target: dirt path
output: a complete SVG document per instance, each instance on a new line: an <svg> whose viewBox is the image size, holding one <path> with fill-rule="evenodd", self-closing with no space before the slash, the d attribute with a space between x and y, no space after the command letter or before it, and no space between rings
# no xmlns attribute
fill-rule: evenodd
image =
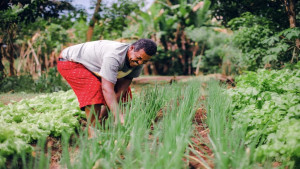
<svg viewBox="0 0 300 169"><path fill-rule="evenodd" d="M22 100L23 99L30 99L42 94L43 93L25 93L22 92L18 93L6 93L0 94L0 104L2 104L6 105L12 102L18 102Z"/></svg>
<svg viewBox="0 0 300 169"><path fill-rule="evenodd" d="M190 160L189 164L190 168L197 169L214 168L213 159L213 153L209 146L210 143L208 138L209 130L206 124L205 123L206 118L206 113L205 109L202 107L196 111L195 117L193 121L194 127L195 127L193 136L192 136L191 140L193 144L190 147L194 149L194 152L190 152Z"/></svg>
<svg viewBox="0 0 300 169"><path fill-rule="evenodd" d="M164 83L171 83L175 81L180 81L189 80L195 77L196 76L143 76L133 79L132 85L137 84L147 84Z"/></svg>
<svg viewBox="0 0 300 169"><path fill-rule="evenodd" d="M146 84L165 83L180 82L184 82L195 79L206 81L210 79L216 79L225 82L232 82L232 84L234 80L233 77L220 74L208 74L208 75L190 76L143 76L133 79L132 85L133 84Z"/></svg>

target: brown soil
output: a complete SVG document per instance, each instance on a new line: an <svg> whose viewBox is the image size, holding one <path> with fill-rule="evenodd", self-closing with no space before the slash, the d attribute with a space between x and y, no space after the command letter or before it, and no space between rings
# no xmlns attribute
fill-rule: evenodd
<svg viewBox="0 0 300 169"><path fill-rule="evenodd" d="M47 141L47 147L50 147L51 148L51 152L50 167L48 168L53 169L59 169L60 167L59 163L61 156L62 152L62 148L60 142L60 140L53 138L49 138Z"/></svg>
<svg viewBox="0 0 300 169"><path fill-rule="evenodd" d="M216 74L210 74L203 76L204 75L198 76L144 76L133 79L132 85L133 84L147 84L164 83L183 82L184 82L195 79L199 79L205 81L209 80L210 79L216 79L222 82L225 82L229 84L233 84L234 83L234 79L233 77L220 74Z"/></svg>
<svg viewBox="0 0 300 169"><path fill-rule="evenodd" d="M133 79L132 85L137 84L147 84L164 83L172 83L178 81L183 81L188 80L193 78L193 76L143 76L145 77L140 77Z"/></svg>
<svg viewBox="0 0 300 169"><path fill-rule="evenodd" d="M50 137L51 136L47 137L44 150L45 155L46 157L49 153L51 155L50 162L50 169L58 169L60 168L59 163L62 153L61 139L60 138ZM32 143L34 144L30 144L36 149L31 154L33 158L40 156L41 150L37 147L36 143ZM47 151L51 150L50 151L50 152Z"/></svg>
<svg viewBox="0 0 300 169"><path fill-rule="evenodd" d="M209 168L207 167L214 168L213 163L213 155L212 151L209 147L209 140L208 138L209 130L205 123L206 117L206 112L204 108L202 107L197 110L195 116L194 120L194 124L195 128L193 137L191 139L193 143L193 144L189 146L195 150L195 152L190 152L189 165L190 168L196 169Z"/></svg>

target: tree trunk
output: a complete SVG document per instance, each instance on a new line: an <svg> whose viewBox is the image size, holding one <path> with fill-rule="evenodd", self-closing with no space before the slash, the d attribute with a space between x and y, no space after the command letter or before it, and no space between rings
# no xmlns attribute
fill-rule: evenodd
<svg viewBox="0 0 300 169"><path fill-rule="evenodd" d="M179 51L178 53L178 57L180 60L180 62L183 74L185 74L186 66L186 59L184 54L181 49L180 51L180 45L182 48L182 42L180 38L182 38L181 35L182 31L181 33L181 26L182 25L178 24L175 34L174 43L174 45L172 45L172 51L178 50Z"/></svg>
<svg viewBox="0 0 300 169"><path fill-rule="evenodd" d="M191 56L189 54L187 48L188 50L187 43L188 45L187 41L184 31L182 31L186 28L183 26L181 26L180 31L181 29L180 34L181 50L184 60L185 64L184 67L184 71L183 71L185 75L191 75L192 73L192 63Z"/></svg>
<svg viewBox="0 0 300 169"><path fill-rule="evenodd" d="M4 44L0 43L0 80L2 80L5 74L4 70L4 66L2 62L3 54L3 50L4 50L2 46Z"/></svg>
<svg viewBox="0 0 300 169"><path fill-rule="evenodd" d="M8 47L8 53L9 69L9 76L13 76L15 75L14 62L14 54L13 56L14 52L14 48L12 43L9 43L7 49Z"/></svg>
<svg viewBox="0 0 300 169"><path fill-rule="evenodd" d="M97 16L100 8L101 0L97 0L97 1L94 13L89 25L89 27L87 33L87 37L86 41L91 41L92 39L93 34L94 26L97 21L98 20L96 16Z"/></svg>
<svg viewBox="0 0 300 169"><path fill-rule="evenodd" d="M289 18L290 28L295 28L296 26L296 17L294 5L295 5L295 1L293 0L284 0L285 5L287 13ZM299 51L300 47L300 42L299 38L297 38L295 44L296 42L296 47L297 47Z"/></svg>
<svg viewBox="0 0 300 169"><path fill-rule="evenodd" d="M158 72L156 67L154 63L152 61L150 67L153 72L151 73L154 75L158 75Z"/></svg>
<svg viewBox="0 0 300 169"><path fill-rule="evenodd" d="M49 63L48 54L46 53L44 54L45 62L45 69L47 73L49 70Z"/></svg>
<svg viewBox="0 0 300 169"><path fill-rule="evenodd" d="M28 43L29 48L31 48L31 51L33 56L35 60L35 63L36 67L35 65L36 70L34 70L38 72L38 76L41 76L41 66L38 55L36 53L31 43L30 42L29 40Z"/></svg>
<svg viewBox="0 0 300 169"><path fill-rule="evenodd" d="M143 68L144 74L145 75L150 75L149 69L150 63L151 62L147 62L144 66Z"/></svg>
<svg viewBox="0 0 300 169"><path fill-rule="evenodd" d="M21 68L25 61L25 57L28 53L29 52L28 48L25 52L25 43L23 43L21 49L20 56L19 57L19 61L17 69L17 75L19 76L21 73Z"/></svg>
<svg viewBox="0 0 300 169"><path fill-rule="evenodd" d="M199 59L197 63L196 72L195 70L195 75L198 76L199 74L200 65L201 63L202 57L204 53L205 47L205 43L203 43L201 49L201 51Z"/></svg>
<svg viewBox="0 0 300 169"><path fill-rule="evenodd" d="M4 75L4 66L2 62L2 58L4 58L4 54L3 56L4 52L3 53L4 49L3 46L2 48L3 43L0 43L0 74Z"/></svg>
<svg viewBox="0 0 300 169"><path fill-rule="evenodd" d="M55 55L55 51L53 51L50 55L50 67L54 67L56 59Z"/></svg>

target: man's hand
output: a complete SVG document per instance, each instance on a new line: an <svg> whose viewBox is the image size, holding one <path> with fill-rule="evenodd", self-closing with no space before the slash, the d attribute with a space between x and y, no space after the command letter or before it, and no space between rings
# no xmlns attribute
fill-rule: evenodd
<svg viewBox="0 0 300 169"><path fill-rule="evenodd" d="M119 114L119 117L120 121L119 121L122 126L124 123L124 118L123 114Z"/></svg>
<svg viewBox="0 0 300 169"><path fill-rule="evenodd" d="M117 99L118 102L124 93L125 95L132 81L132 79L122 78L120 79L118 79L114 89L116 93Z"/></svg>

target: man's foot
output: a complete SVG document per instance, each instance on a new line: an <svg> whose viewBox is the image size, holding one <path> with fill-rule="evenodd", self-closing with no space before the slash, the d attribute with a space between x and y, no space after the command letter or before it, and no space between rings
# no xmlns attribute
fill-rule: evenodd
<svg viewBox="0 0 300 169"><path fill-rule="evenodd" d="M100 133L101 132L97 129L93 127L89 126L88 131L88 139L94 138L98 136Z"/></svg>

